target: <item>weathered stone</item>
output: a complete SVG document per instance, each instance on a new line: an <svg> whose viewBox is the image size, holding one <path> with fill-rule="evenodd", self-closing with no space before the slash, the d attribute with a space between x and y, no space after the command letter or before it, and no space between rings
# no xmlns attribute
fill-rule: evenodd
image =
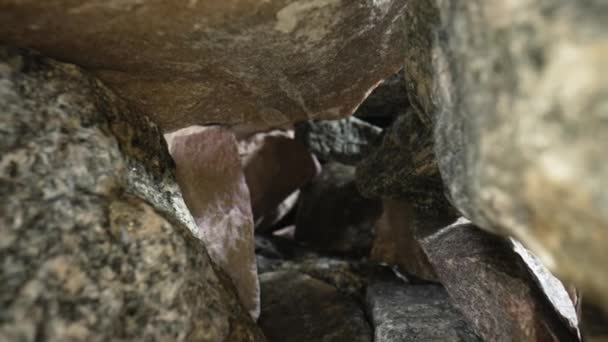
<svg viewBox="0 0 608 342"><path fill-rule="evenodd" d="M193 236L196 226L182 199L173 175L172 164L160 131L142 115L131 109L99 82L83 74L78 68L7 48L0 48L0 112L2 116L0 134L0 211L0 341L76 341L145 340L254 341L263 340L263 336L240 303L229 278L211 262L201 241Z"/></svg>
<svg viewBox="0 0 608 342"><path fill-rule="evenodd" d="M454 216L452 210L443 193L443 185L433 150L432 127L424 123L413 110L409 110L406 114L399 116L390 128L385 131L384 137L380 145L373 149L369 156L357 165L357 185L362 194L368 197L385 197L405 200L411 202L417 211L429 213L442 216L447 215Z"/></svg>
<svg viewBox="0 0 608 342"><path fill-rule="evenodd" d="M406 46L405 72L416 107L424 120L435 122L436 155L451 201L465 216L484 229L514 236L539 256L545 265L608 307L608 269L605 264L607 257L608 227L608 164L604 161L608 143L608 82L605 75L608 70L608 31L605 24L608 20L608 3L603 0L577 1L499 0L462 2L443 0L412 2L406 18L408 42Z"/></svg>
<svg viewBox="0 0 608 342"><path fill-rule="evenodd" d="M312 152L319 158L326 161L331 161L351 165L355 164L368 154L371 147L381 135L382 129L372 125L354 117L350 117L342 120L326 121L308 121L299 123L295 125L296 139L304 143L308 148Z"/></svg>
<svg viewBox="0 0 608 342"><path fill-rule="evenodd" d="M312 154L299 142L293 139L293 131L273 131L268 133L260 133L244 138L239 139L239 149L247 183L251 196L251 204L256 225L256 230L261 232L266 231L287 214L296 205L297 195L293 193L312 180L320 172L321 166Z"/></svg>
<svg viewBox="0 0 608 342"><path fill-rule="evenodd" d="M301 190L300 199L296 220L296 229L295 236L296 240L306 243L310 246L331 253L368 255L373 241L373 225L381 213L381 201L366 199L359 194L354 180L355 174L354 167L335 163L325 164L320 176Z"/></svg>
<svg viewBox="0 0 608 342"><path fill-rule="evenodd" d="M389 126L398 115L405 113L409 105L408 95L406 83L402 69L399 72L382 81L371 93L360 106L353 115L376 126L384 128Z"/></svg>
<svg viewBox="0 0 608 342"><path fill-rule="evenodd" d="M514 239L510 239L513 246L513 250L518 254L526 264L534 279L544 294L564 321L569 325L571 330L575 331L579 331L579 322L576 305L577 298L572 298L565 286L552 274L532 252L528 250L520 243Z"/></svg>
<svg viewBox="0 0 608 342"><path fill-rule="evenodd" d="M374 341L381 342L438 341L453 342L465 342L481 341L468 325L460 313L450 304L448 296L444 289L439 285L432 284L416 285L409 284L394 277L384 276L373 278L367 290L367 304L374 327Z"/></svg>
<svg viewBox="0 0 608 342"><path fill-rule="evenodd" d="M509 241L481 230L463 220L459 221L438 231L431 226L416 231L421 234L420 243L455 306L461 311L479 335L486 341L579 341L578 331L565 322L545 296L530 273L526 264L513 249Z"/></svg>
<svg viewBox="0 0 608 342"><path fill-rule="evenodd" d="M166 135L170 152L176 164L176 176L186 204L190 210L198 227L197 235L205 244L212 260L228 273L236 286L240 299L253 317L257 318L259 314L259 285L254 251L253 230L253 218L249 194L239 156L235 136L229 131L220 127L206 127L194 126Z"/></svg>
<svg viewBox="0 0 608 342"><path fill-rule="evenodd" d="M213 123L248 123L264 126L317 118L338 118L350 115L375 85L401 68L404 39L400 17L406 10L407 1L280 0L258 1L225 0L221 1L98 1L94 0L26 1L0 0L0 40L6 43L34 48L49 56L80 65L95 74L122 97L146 112L166 130Z"/></svg>
<svg viewBox="0 0 608 342"><path fill-rule="evenodd" d="M414 210L411 204L400 201L385 199L383 202L383 210L382 215L375 225L375 238L371 254L372 260L398 266L401 272L414 275L419 278L431 281L437 281L437 277L426 255L420 246L414 235L412 228L414 221Z"/></svg>
<svg viewBox="0 0 608 342"><path fill-rule="evenodd" d="M260 275L262 294L262 312L259 323L263 331L270 341L298 342L319 341L372 341L372 333L363 311L354 300L345 295L338 292L333 286L300 273L287 271L277 271Z"/></svg>

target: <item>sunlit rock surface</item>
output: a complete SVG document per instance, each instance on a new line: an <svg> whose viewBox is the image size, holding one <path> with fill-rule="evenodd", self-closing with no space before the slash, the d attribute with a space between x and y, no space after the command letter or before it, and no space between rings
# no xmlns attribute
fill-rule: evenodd
<svg viewBox="0 0 608 342"><path fill-rule="evenodd" d="M24 1L0 0L0 40L9 44L34 48L49 56L77 64L91 71L131 104L144 111L166 131L197 124L222 123L232 124L247 123L264 127L313 118L337 118L350 115L379 81L400 69L402 63L403 25L400 15L407 11L406 0L362 1L332 0L280 0L258 1L228 0L151 1L129 0L120 1L74 0L49 1L29 0Z"/></svg>

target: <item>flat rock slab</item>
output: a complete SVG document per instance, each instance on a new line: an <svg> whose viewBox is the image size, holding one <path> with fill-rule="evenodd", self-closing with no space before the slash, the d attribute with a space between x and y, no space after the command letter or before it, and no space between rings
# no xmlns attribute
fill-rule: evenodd
<svg viewBox="0 0 608 342"><path fill-rule="evenodd" d="M193 235L197 228L181 197L170 158L160 130L145 117L134 111L98 81L71 65L62 64L24 52L0 47L0 111L2 118L0 141L0 315L0 341L125 341L129 340L166 341L264 341L263 336L239 301L230 280L208 257L204 244Z"/></svg>
<svg viewBox="0 0 608 342"><path fill-rule="evenodd" d="M482 230L464 220L460 220L437 231L428 230L429 234L421 238L420 243L442 283L451 297L453 303L464 315L478 334L486 341L579 341L578 331L572 328L555 309L538 285L527 265L513 249L512 244L507 240Z"/></svg>
<svg viewBox="0 0 608 342"><path fill-rule="evenodd" d="M165 135L170 152L176 164L176 177L181 189L185 202L193 216L198 228L196 234L205 244L212 260L228 273L237 289L240 299L255 319L259 314L259 287L254 249L254 228L250 197L238 152L236 138L232 132L219 126L209 127L194 126Z"/></svg>
<svg viewBox="0 0 608 342"><path fill-rule="evenodd" d="M367 95L380 81L399 70L403 62L401 49L404 43L401 16L407 9L407 0L369 1L324 0L214 1L123 1L71 0L50 1L28 0L24 1L0 0L0 41L20 47L31 47L49 56L80 65L92 72L133 105L149 114L166 131L198 124L223 123L268 126L316 118L339 118L352 114Z"/></svg>
<svg viewBox="0 0 608 342"><path fill-rule="evenodd" d="M261 274L260 278L262 291L262 312L259 323L269 341L274 342L307 342L311 341L362 342L372 342L372 333L363 311L353 299L346 295L339 293L336 288L324 282L298 272L290 271L278 271Z"/></svg>
<svg viewBox="0 0 608 342"><path fill-rule="evenodd" d="M367 289L367 304L374 327L374 341L379 342L481 342L481 340L468 325L463 317L450 303L448 295L442 286L433 284L415 285L409 284L394 277L384 276L379 276L372 280Z"/></svg>

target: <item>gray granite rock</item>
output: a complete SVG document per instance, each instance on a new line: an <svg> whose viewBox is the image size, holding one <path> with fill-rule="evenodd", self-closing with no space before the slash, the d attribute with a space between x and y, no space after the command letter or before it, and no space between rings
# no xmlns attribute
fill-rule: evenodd
<svg viewBox="0 0 608 342"><path fill-rule="evenodd" d="M439 279L446 289L455 307L459 309L482 339L489 341L580 341L577 327L572 327L558 312L542 291L527 265L514 250L509 240L488 233L472 225L465 220L460 220L438 231L433 227L419 227L418 231L421 245L435 269Z"/></svg>
<svg viewBox="0 0 608 342"><path fill-rule="evenodd" d="M372 333L362 308L350 297L337 291L333 286L304 274L292 271L278 271L261 274L260 278L262 291L262 312L259 323L269 341L285 342L338 341L372 342Z"/></svg>
<svg viewBox="0 0 608 342"><path fill-rule="evenodd" d="M321 251L341 254L358 255L368 255L373 241L373 230L375 222L381 214L381 201L364 198L358 191L355 182L355 167L334 163L325 164L320 175L309 185L301 189L300 197L296 219L295 239Z"/></svg>
<svg viewBox="0 0 608 342"><path fill-rule="evenodd" d="M413 105L425 121L434 123L435 149L440 171L452 202L463 214L481 228L515 237L533 252L551 269L608 307L608 270L606 266L608 238L608 195L608 164L605 156L608 143L608 81L606 77L608 42L608 3L603 0L576 1L502 0L479 1L421 0L412 2L404 20L408 43L405 47L405 72Z"/></svg>
<svg viewBox="0 0 608 342"><path fill-rule="evenodd" d="M382 133L382 129L359 119L355 117L350 117L342 120L326 121L307 121L296 124L295 127L296 139L304 143L312 153L322 160L336 162L350 165L354 165L367 155L374 144L380 137Z"/></svg>
<svg viewBox="0 0 608 342"><path fill-rule="evenodd" d="M49 56L80 65L95 74L119 95L150 115L166 131L190 126L215 123L246 124L265 127L303 120L340 118L350 115L378 83L401 68L403 39L401 15L409 9L407 0L361 1L321 0L212 1L70 0L43 1L35 0L0 0L0 41L20 47L31 47Z"/></svg>
<svg viewBox="0 0 608 342"><path fill-rule="evenodd" d="M446 291L439 285L432 284L416 285L409 284L393 276L376 276L371 282L367 290L367 303L374 329L374 342L427 342L431 341L454 342L476 342L481 340L468 325L461 314L451 305Z"/></svg>
<svg viewBox="0 0 608 342"><path fill-rule="evenodd" d="M230 279L210 261L202 242L193 236L196 226L182 199L173 175L172 162L159 129L138 112L127 105L99 82L87 76L74 66L59 63L25 52L1 47L0 55L0 197L0 341L106 341L110 340L185 341L262 341L263 336L238 300Z"/></svg>

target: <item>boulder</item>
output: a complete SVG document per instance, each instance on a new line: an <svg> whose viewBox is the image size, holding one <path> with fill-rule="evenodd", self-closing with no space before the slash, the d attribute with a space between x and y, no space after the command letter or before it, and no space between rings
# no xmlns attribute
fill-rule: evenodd
<svg viewBox="0 0 608 342"><path fill-rule="evenodd" d="M336 162L350 165L354 165L369 153L370 147L381 137L382 129L365 122L355 117L350 117L342 120L326 121L308 121L299 123L295 125L296 139L304 143L312 153L322 160Z"/></svg>
<svg viewBox="0 0 608 342"><path fill-rule="evenodd" d="M362 255L367 255L371 247L374 235L373 230L375 222L381 214L381 201L367 199L361 196L358 191L354 180L355 174L355 167L335 163L325 164L321 174L312 183L305 187L301 191L296 220L295 239L321 251L339 254Z"/></svg>
<svg viewBox="0 0 608 342"><path fill-rule="evenodd" d="M452 342L477 342L481 340L468 325L461 314L451 305L446 291L439 285L431 284L417 285L409 284L393 276L384 275L374 277L367 290L366 301L374 330L374 341L379 342L439 341Z"/></svg>
<svg viewBox="0 0 608 342"><path fill-rule="evenodd" d="M401 70L397 73L392 75L381 82L370 94L358 108L353 115L376 126L383 128L388 127L398 115L405 113L409 106L408 92L403 70Z"/></svg>
<svg viewBox="0 0 608 342"><path fill-rule="evenodd" d="M372 333L363 311L352 298L338 292L335 287L306 275L291 271L278 271L261 274L260 278L262 291L262 312L259 323L269 341L294 342L323 341L341 341L372 342Z"/></svg>
<svg viewBox="0 0 608 342"><path fill-rule="evenodd" d="M542 291L527 265L513 249L513 245L508 240L483 231L462 219L437 231L434 227L418 227L420 244L427 255L439 278L449 294L455 307L459 309L471 324L480 337L487 341L580 341L578 327L572 327L545 296L553 294ZM563 296L568 300L568 294L563 290ZM570 302L571 310L575 309Z"/></svg>
<svg viewBox="0 0 608 342"><path fill-rule="evenodd" d="M229 277L209 259L204 243L194 236L197 228L181 196L175 179L173 166L160 130L138 111L131 108L98 81L72 65L62 64L27 52L1 47L0 52L0 111L2 118L0 141L0 311L0 341L80 341L137 340L264 341L263 336L238 299Z"/></svg>
<svg viewBox="0 0 608 342"><path fill-rule="evenodd" d="M401 16L407 10L408 0L370 1L312 0L224 1L102 1L92 0L26 1L0 0L0 41L17 46L33 48L49 56L80 65L94 74L132 105L149 114L166 131L190 126L215 123L236 124L243 123L263 127L310 119L344 117L350 115L378 83L401 68L404 39Z"/></svg>
<svg viewBox="0 0 608 342"><path fill-rule="evenodd" d="M604 76L608 70L608 31L605 24L608 20L608 6L604 0L578 1L495 0L457 4L452 1L435 1L421 0L412 2L405 18L408 43L405 47L405 72L414 106L424 120L434 123L435 155L451 201L463 215L483 229L515 237L534 252L551 269L608 308L608 269L605 264L608 257L608 198L605 191L608 187L608 165L605 161L605 151L608 144L608 80Z"/></svg>
<svg viewBox="0 0 608 342"><path fill-rule="evenodd" d="M236 139L233 133L219 126L207 127L194 126L180 130L165 136L169 146L169 150L176 164L176 176L186 204L190 210L198 227L197 236L204 241L210 256L214 262L227 272L236 286L240 299L253 317L257 318L259 314L259 287L253 237L254 225L249 193L238 152Z"/></svg>

